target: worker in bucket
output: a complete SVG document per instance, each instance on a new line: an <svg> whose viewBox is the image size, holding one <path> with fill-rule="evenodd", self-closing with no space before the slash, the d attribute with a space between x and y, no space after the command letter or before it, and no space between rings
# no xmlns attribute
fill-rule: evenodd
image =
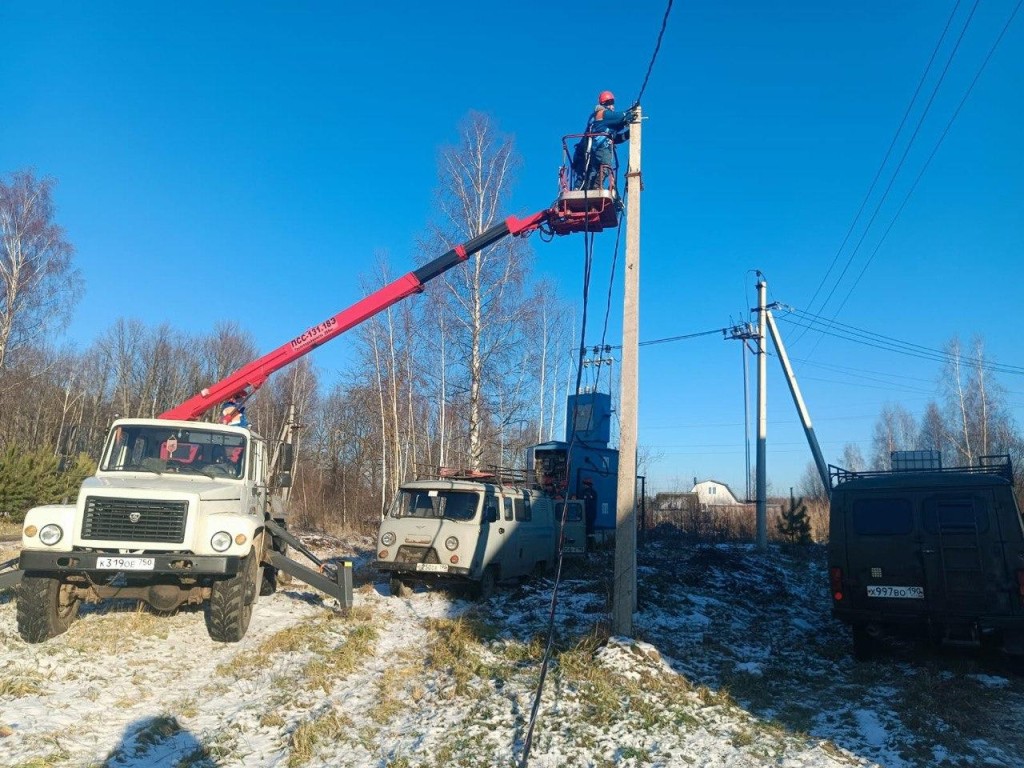
<svg viewBox="0 0 1024 768"><path fill-rule="evenodd" d="M590 116L586 131L589 135L578 144L574 153L574 167L579 185L586 189L603 189L604 181L615 171L615 159L613 146L627 141L629 137L629 124L633 121L635 114L632 109L622 113L615 109L615 96L611 91L605 90L598 95L598 102Z"/></svg>

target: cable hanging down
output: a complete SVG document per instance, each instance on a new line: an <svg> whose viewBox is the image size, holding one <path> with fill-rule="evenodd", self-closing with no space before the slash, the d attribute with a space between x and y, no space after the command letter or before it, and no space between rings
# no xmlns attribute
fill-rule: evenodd
<svg viewBox="0 0 1024 768"><path fill-rule="evenodd" d="M667 25L668 20L673 4L673 0L669 0L663 18L661 28L659 32L656 44L641 87L633 106L639 105L641 102L657 57Z"/></svg>

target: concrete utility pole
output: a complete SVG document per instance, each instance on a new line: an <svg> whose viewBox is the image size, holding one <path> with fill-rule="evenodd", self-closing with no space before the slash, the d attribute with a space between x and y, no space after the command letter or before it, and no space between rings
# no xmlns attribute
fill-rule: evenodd
<svg viewBox="0 0 1024 768"><path fill-rule="evenodd" d="M749 400L748 383L749 379L747 357L747 342L758 338L757 333L751 324L746 323L741 326L735 326L729 330L730 339L742 341L741 357L743 376L744 431L745 457L745 489L744 502L749 503L751 499L750 470L749 412Z"/></svg>
<svg viewBox="0 0 1024 768"><path fill-rule="evenodd" d="M811 453L823 485L827 491L830 487L830 479L828 467L819 446L809 413L803 399L776 323L770 309L765 312L768 326L790 389L791 395L801 420Z"/></svg>
<svg viewBox="0 0 1024 768"><path fill-rule="evenodd" d="M622 348L619 415L620 426L614 574L613 591L612 632L617 635L633 636L633 614L636 604L636 483L638 379L638 326L640 247L640 222L642 181L641 170L641 112L638 105L630 128L629 159L626 177L626 241Z"/></svg>
<svg viewBox="0 0 1024 768"><path fill-rule="evenodd" d="M758 325L757 344L758 366L757 393L758 431L756 447L756 541L758 549L763 551L767 549L766 451L767 421L766 386L767 382L767 344L766 331L767 327L766 284L763 278L756 285L758 292Z"/></svg>

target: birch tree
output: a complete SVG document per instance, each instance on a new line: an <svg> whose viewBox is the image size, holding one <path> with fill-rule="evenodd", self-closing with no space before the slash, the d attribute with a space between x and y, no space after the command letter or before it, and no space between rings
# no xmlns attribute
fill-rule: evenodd
<svg viewBox="0 0 1024 768"><path fill-rule="evenodd" d="M62 228L54 222L55 209L52 198L54 179L37 179L30 170L12 174L8 181L0 180L0 371L4 368L9 355L21 347L40 340L49 332L65 326L81 293L82 281L72 261L73 249Z"/></svg>
<svg viewBox="0 0 1024 768"><path fill-rule="evenodd" d="M887 403L883 408L874 426L872 446L873 451L871 465L874 470L890 470L891 452L913 450L917 447L918 429L914 416L903 406L893 403Z"/></svg>
<svg viewBox="0 0 1024 768"><path fill-rule="evenodd" d="M454 358L460 361L466 394L465 426L468 439L468 466L479 469L485 454L485 429L494 416L498 390L504 388L504 379L515 367L522 338L517 335L520 322L529 309L524 292L528 248L519 239L507 238L472 256L466 266L446 273L442 278L442 298L449 315ZM487 115L471 112L459 127L459 143L441 150L439 203L445 220L438 237L450 248L478 235L495 225L504 215L517 161L512 140L498 131ZM519 404L510 402L507 397L503 401L506 419Z"/></svg>

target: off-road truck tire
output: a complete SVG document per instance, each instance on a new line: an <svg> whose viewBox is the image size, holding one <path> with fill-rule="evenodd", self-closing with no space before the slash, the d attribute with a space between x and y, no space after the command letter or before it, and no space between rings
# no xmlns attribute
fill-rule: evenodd
<svg viewBox="0 0 1024 768"><path fill-rule="evenodd" d="M81 601L72 597L72 587L53 577L24 575L16 591L17 613L17 625L20 636L29 643L38 643L64 633L77 618Z"/></svg>
<svg viewBox="0 0 1024 768"><path fill-rule="evenodd" d="M260 571L258 565L256 552L253 551L243 559L238 573L232 577L214 582L211 589L211 595L206 608L206 622L209 636L216 642L238 642L243 638L249 626L259 586L258 582Z"/></svg>
<svg viewBox="0 0 1024 768"><path fill-rule="evenodd" d="M260 596L268 596L274 593L279 585L284 586L289 583L289 575L270 565L264 562L262 572L262 578L260 586ZM287 557L288 549L288 543L276 537L272 537L272 549ZM284 520L277 520L279 524L284 525Z"/></svg>
<svg viewBox="0 0 1024 768"><path fill-rule="evenodd" d="M392 577L389 582L390 594L395 597L407 597L411 592L411 588L404 582L400 578Z"/></svg>
<svg viewBox="0 0 1024 768"><path fill-rule="evenodd" d="M485 600L491 597L495 593L497 585L497 571L492 565L484 570L479 581L473 585L473 595L478 600Z"/></svg>

